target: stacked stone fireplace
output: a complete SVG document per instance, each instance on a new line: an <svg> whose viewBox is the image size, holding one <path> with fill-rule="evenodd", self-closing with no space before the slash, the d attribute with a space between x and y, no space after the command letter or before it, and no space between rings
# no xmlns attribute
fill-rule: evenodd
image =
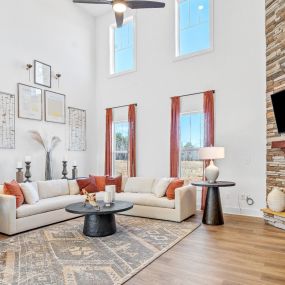
<svg viewBox="0 0 285 285"><path fill-rule="evenodd" d="M285 89L285 0L266 0L266 32L267 52L266 56L267 60L266 64L267 66L267 94L266 98L267 102L267 194L271 191L274 186L285 188L285 148L283 149L273 144L272 147L272 142L284 141L285 145L285 135L281 135L278 133L272 106L271 99L272 94ZM285 107L284 109L284 119L285 117Z"/></svg>

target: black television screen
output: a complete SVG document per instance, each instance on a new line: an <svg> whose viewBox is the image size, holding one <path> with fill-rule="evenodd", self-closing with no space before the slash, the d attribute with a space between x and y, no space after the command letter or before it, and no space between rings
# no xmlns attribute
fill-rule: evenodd
<svg viewBox="0 0 285 285"><path fill-rule="evenodd" d="M272 95L271 98L274 112L278 130L279 133L284 133L285 131L285 90L282 91Z"/></svg>

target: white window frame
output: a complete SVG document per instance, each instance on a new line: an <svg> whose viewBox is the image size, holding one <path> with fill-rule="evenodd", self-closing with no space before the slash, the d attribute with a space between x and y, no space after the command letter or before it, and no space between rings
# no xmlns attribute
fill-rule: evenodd
<svg viewBox="0 0 285 285"><path fill-rule="evenodd" d="M179 131L179 177L181 177L181 155L182 151L181 146L181 128ZM186 112L180 113L180 120L182 115L189 115L197 113L199 114L204 112L198 111L194 111L192 112ZM201 148L193 148L191 150L198 150ZM184 176L183 178L185 178Z"/></svg>
<svg viewBox="0 0 285 285"><path fill-rule="evenodd" d="M111 24L109 28L109 76L110 78L128 74L136 71L136 64L137 66L136 60L137 50L136 29L136 23L135 18L134 16L130 16L125 18L123 24L125 24L128 22L132 21L133 23L133 41L134 39L133 48L133 58L134 66L133 68L129 70L116 73L115 72L115 57L114 38L114 31L117 26L116 23Z"/></svg>
<svg viewBox="0 0 285 285"><path fill-rule="evenodd" d="M174 61L186 59L196 56L201 55L203 55L213 51L214 49L214 0L209 0L210 2L210 8L209 6L210 12L210 48L196 52L188 53L189 54L180 55L180 35L179 24L180 20L179 9L179 0L174 0L175 2L175 56Z"/></svg>
<svg viewBox="0 0 285 285"><path fill-rule="evenodd" d="M119 152L115 150L115 144L116 142L115 137L116 139L115 132L115 124L122 123L128 123L128 121L126 120L121 120L117 121L113 121L112 126L112 175L114 176L116 175L115 166L115 157L116 153L128 153L127 170L129 174L129 149L126 151L121 151ZM128 131L128 139L129 137L129 129Z"/></svg>

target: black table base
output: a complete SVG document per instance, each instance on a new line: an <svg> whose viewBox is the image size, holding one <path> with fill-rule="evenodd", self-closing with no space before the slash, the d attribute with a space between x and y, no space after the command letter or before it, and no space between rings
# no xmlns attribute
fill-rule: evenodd
<svg viewBox="0 0 285 285"><path fill-rule="evenodd" d="M86 236L95 237L102 237L111 235L115 233L116 231L116 225L115 216L114 214L100 215L95 215L90 214L92 215L87 215L85 216L83 232Z"/></svg>
<svg viewBox="0 0 285 285"><path fill-rule="evenodd" d="M203 224L212 225L223 225L224 223L222 207L220 197L219 187L208 187L207 193L206 200L205 208L203 216L203 221L202 219Z"/></svg>

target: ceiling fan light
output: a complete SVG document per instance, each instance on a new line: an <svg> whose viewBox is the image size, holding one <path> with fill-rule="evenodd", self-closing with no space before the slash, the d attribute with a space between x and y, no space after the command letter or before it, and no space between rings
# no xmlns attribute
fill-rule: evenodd
<svg viewBox="0 0 285 285"><path fill-rule="evenodd" d="M123 13L125 12L127 8L125 4L123 3L118 2L120 3L115 3L113 6L113 10L118 13Z"/></svg>

